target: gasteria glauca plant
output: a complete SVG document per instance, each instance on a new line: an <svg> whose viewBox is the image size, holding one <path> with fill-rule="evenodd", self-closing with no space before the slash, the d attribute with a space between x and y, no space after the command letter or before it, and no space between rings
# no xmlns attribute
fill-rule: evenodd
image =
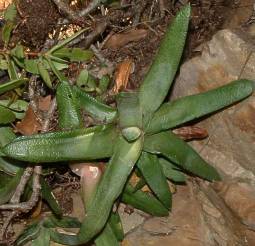
<svg viewBox="0 0 255 246"><path fill-rule="evenodd" d="M31 163L87 161L109 160L102 176L96 187L86 202L86 215L81 224L80 229L77 235L72 235L61 233L47 227L47 238L62 244L71 245L78 245L83 244L94 239L97 245L118 245L118 241L123 238L119 230L113 207L118 200L157 216L166 216L171 208L171 193L166 179L178 182L186 181L183 172L198 176L209 181L220 180L218 172L197 154L189 145L172 133L171 129L175 128L200 117L210 114L245 98L253 92L254 82L246 80L234 81L226 85L207 92L178 99L174 101L164 103L179 65L185 43L190 15L190 6L188 5L179 12L161 43L158 53L138 92L120 93L117 97L117 109L107 106L88 95L75 86L70 86L68 82L63 75L57 72L57 76L60 81L57 91L57 98L60 128L73 128L62 131L17 138L0 149L1 156L7 157ZM143 184L147 183L153 193L144 193L138 187L134 187L128 182L132 171L136 171ZM100 124L87 128L82 128L81 109L83 109Z"/></svg>

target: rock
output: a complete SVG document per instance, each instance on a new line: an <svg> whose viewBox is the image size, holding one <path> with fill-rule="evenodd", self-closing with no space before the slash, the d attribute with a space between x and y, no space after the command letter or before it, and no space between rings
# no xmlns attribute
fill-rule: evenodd
<svg viewBox="0 0 255 246"><path fill-rule="evenodd" d="M209 230L208 233L218 245L254 245L255 237L255 212L254 208L255 190L255 167L254 163L255 155L255 94L235 105L217 113L197 123L197 126L204 128L208 131L209 137L202 141L193 141L191 144L200 154L205 159L219 170L223 178L223 183L213 186L217 193L208 185L201 183L197 196L198 201L201 205L203 217ZM239 31L221 30L205 45L201 56L193 58L185 63L181 68L180 74L173 89L172 99L203 92L228 83L233 80L242 78L255 79L255 47L251 37L246 34ZM230 234L234 235L231 240Z"/></svg>
<svg viewBox="0 0 255 246"><path fill-rule="evenodd" d="M203 157L217 168L225 178L244 180L249 183L255 185L255 167L254 163L255 151L255 95L254 95L240 103L216 114L199 123L198 126L205 128L209 132L209 137L203 141L195 141L191 143ZM249 37L242 33L238 33L228 30L221 30L205 46L201 56L191 59L182 66L180 74L175 84L172 96L172 99L205 91L228 83L233 80L241 78L255 79L255 57L253 44L249 41Z"/></svg>
<svg viewBox="0 0 255 246"><path fill-rule="evenodd" d="M219 190L219 195L223 198L225 202L232 211L241 219L242 223L248 226L251 230L255 230L255 189L247 184L245 183L222 183L224 182L217 184L214 185L215 190Z"/></svg>
<svg viewBox="0 0 255 246"><path fill-rule="evenodd" d="M123 229L125 234L126 234L132 231L139 226L144 223L145 217L141 215L140 211L139 211L135 209L133 213L129 214L124 211L125 207L125 205L123 204L121 204L118 210L119 214L121 218Z"/></svg>
<svg viewBox="0 0 255 246"><path fill-rule="evenodd" d="M128 246L134 246L138 245L140 246L155 245L166 246L170 245L187 246L201 246L208 245L206 246L222 245L220 246L229 245L247 245L245 242L245 237L240 237L236 235L233 232L231 227L224 218L222 214L200 191L192 190L191 187L184 186L182 187L178 187L178 191L174 196L172 213L167 218L149 218L143 225L139 226L137 230L127 235L123 245ZM211 227L213 223L207 223L208 217L214 222L215 226ZM206 199L206 207L201 208L201 203L204 204ZM209 216L204 212L209 210ZM219 223L220 227L216 224Z"/></svg>

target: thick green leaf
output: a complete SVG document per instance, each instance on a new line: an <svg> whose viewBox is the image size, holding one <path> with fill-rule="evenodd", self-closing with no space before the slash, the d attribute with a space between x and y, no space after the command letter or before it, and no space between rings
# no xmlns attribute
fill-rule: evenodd
<svg viewBox="0 0 255 246"><path fill-rule="evenodd" d="M51 54L54 56L61 58L67 58L71 61L86 61L92 58L93 56L93 52L89 50L85 50L80 48L63 48L59 49Z"/></svg>
<svg viewBox="0 0 255 246"><path fill-rule="evenodd" d="M120 137L116 144L114 153L98 186L96 191L88 205L88 207L85 219L82 224L81 230L78 235L80 239L84 243L88 241L98 233L104 226L107 220L111 210L114 202L118 197L122 191L127 179L140 155L142 147L142 137L133 143L130 144Z"/></svg>
<svg viewBox="0 0 255 246"><path fill-rule="evenodd" d="M52 192L52 190L48 184L47 184L43 178L42 177L40 181L41 185L41 189L42 197L47 203L55 215L60 216L62 216L62 212L61 208Z"/></svg>
<svg viewBox="0 0 255 246"><path fill-rule="evenodd" d="M126 128L127 127L134 127L132 126L138 127L142 127L142 114L139 101L138 93L134 92L122 92L118 94L117 99L117 104L119 116L119 124L122 129Z"/></svg>
<svg viewBox="0 0 255 246"><path fill-rule="evenodd" d="M150 214L154 216L167 216L168 214L168 209L151 194L150 193L146 193L142 191L138 191L134 192L134 188L132 186L128 185L127 185L121 198L122 202L123 202L132 206L140 210Z"/></svg>
<svg viewBox="0 0 255 246"><path fill-rule="evenodd" d="M198 153L190 147L187 143L180 139L171 132L163 132L157 134L145 137L144 148L145 151L156 154L161 154L168 158L171 161L180 166L184 169L196 175L208 180L220 180L220 177L217 171L200 157Z"/></svg>
<svg viewBox="0 0 255 246"><path fill-rule="evenodd" d="M120 245L113 230L109 224L106 224L105 228L103 230L100 234L95 240L95 245L98 246L118 246Z"/></svg>
<svg viewBox="0 0 255 246"><path fill-rule="evenodd" d="M0 94L2 94L13 89L18 87L28 81L28 79L24 78L20 79L16 79L6 83L0 85Z"/></svg>
<svg viewBox="0 0 255 246"><path fill-rule="evenodd" d="M0 187L0 205L3 204L7 203L10 200L16 189L16 188L20 181L20 179L24 171L24 169L19 169L15 176L10 178L6 173L5 175L6 179L5 185ZM5 177L1 177L2 182L3 180L3 178Z"/></svg>
<svg viewBox="0 0 255 246"><path fill-rule="evenodd" d="M20 246L24 245L28 242L37 238L40 232L41 228L41 224L37 222L34 223L26 227L24 231L22 233L16 240L15 242L15 246Z"/></svg>
<svg viewBox="0 0 255 246"><path fill-rule="evenodd" d="M17 13L17 11L16 7L14 3L13 3L9 5L6 9L4 13L4 19L7 21L14 21L16 17Z"/></svg>
<svg viewBox="0 0 255 246"><path fill-rule="evenodd" d="M77 218L68 216L64 216L60 218L60 219L54 216L51 216L43 220L43 226L47 228L53 228L57 227L68 228L80 228L81 224L81 223Z"/></svg>
<svg viewBox="0 0 255 246"><path fill-rule="evenodd" d="M20 163L14 160L8 160L10 159L0 157L0 170L7 174L11 175L15 175L18 171L20 168ZM12 141L16 137L15 135L10 127L1 127L0 130L0 147L2 147Z"/></svg>
<svg viewBox="0 0 255 246"><path fill-rule="evenodd" d="M92 97L85 92L83 91L79 88L73 85L72 89L77 98L78 102L82 109L83 109L90 115L94 118L103 122L104 123L109 123L113 122L116 118L117 117L117 113L116 109L113 108L100 102L96 99Z"/></svg>
<svg viewBox="0 0 255 246"><path fill-rule="evenodd" d="M32 240L31 246L49 246L50 244L50 233L49 229L42 227L40 230L38 237L36 239Z"/></svg>
<svg viewBox="0 0 255 246"><path fill-rule="evenodd" d="M167 31L163 40L160 45L160 47L157 55L139 90L139 97L141 106L143 110L144 118L145 125L149 119L154 112L159 108L168 93L170 87L177 71L182 54L185 43L189 20L190 14L190 5L186 5L177 15L170 27Z"/></svg>
<svg viewBox="0 0 255 246"><path fill-rule="evenodd" d="M52 88L52 84L51 79L49 73L45 67L44 63L42 62L38 62L38 69L39 73L41 76L46 85L50 88Z"/></svg>
<svg viewBox="0 0 255 246"><path fill-rule="evenodd" d="M63 81L58 85L57 90L56 96L58 109L59 117L59 126L61 129L80 128L82 127L82 119L81 110L78 104L77 99L72 90L71 87L68 82Z"/></svg>
<svg viewBox="0 0 255 246"><path fill-rule="evenodd" d="M163 172L166 177L170 180L179 183L184 183L186 182L186 178L184 174L179 170L177 166L173 164L169 161L163 158L159 158L159 162L162 167Z"/></svg>
<svg viewBox="0 0 255 246"><path fill-rule="evenodd" d="M113 231L118 241L122 241L124 238L124 233L120 217L118 213L119 212L112 212L110 217L109 220L109 224Z"/></svg>
<svg viewBox="0 0 255 246"><path fill-rule="evenodd" d="M171 128L175 127L182 124L217 111L223 108L241 100L249 96L253 91L255 87L255 82L243 79L241 80L234 81L228 84L210 91L194 95L189 96L175 100L175 101L163 104L155 114L150 122L146 132L150 133L154 133Z"/></svg>
<svg viewBox="0 0 255 246"><path fill-rule="evenodd" d="M119 125L122 130L122 134L125 138L127 141L131 142L139 138L142 133L141 129L138 127L142 128L142 114L139 102L138 93L133 92L129 93L127 92L123 92L118 95L117 100L117 104L119 116Z"/></svg>
<svg viewBox="0 0 255 246"><path fill-rule="evenodd" d="M123 136L128 142L132 142L136 140L142 135L142 130L141 132L140 128L136 127L128 127L123 129L122 128L122 132L121 130Z"/></svg>
<svg viewBox="0 0 255 246"><path fill-rule="evenodd" d="M12 111L5 107L1 106L0 107L0 124L7 124L12 122L15 121L15 117L16 118L14 113Z"/></svg>
<svg viewBox="0 0 255 246"><path fill-rule="evenodd" d="M171 208L172 195L168 185L167 180L163 173L161 166L156 155L151 154L144 152L143 152L138 162L138 167L150 188L164 205L167 209Z"/></svg>
<svg viewBox="0 0 255 246"><path fill-rule="evenodd" d="M113 142L116 137L116 129L111 125L109 126L100 126L83 129L80 129L68 131L55 132L24 137L19 137L3 148L1 150L5 155L15 159L32 162L54 162L63 161L86 160L100 159L112 156L114 144Z"/></svg>
<svg viewBox="0 0 255 246"><path fill-rule="evenodd" d="M72 245L85 243L89 241L101 231L105 225L111 211L114 201L118 198L121 193L123 189L127 179L132 169L140 155L142 147L142 138L138 139L135 143L129 143L125 141L122 137L119 137L115 147L114 153L110 161L107 165L105 172L95 192L87 205L86 217L82 223L82 227L78 234L78 238L71 236L59 233L52 233L51 238L52 236L53 240L59 243Z"/></svg>
<svg viewBox="0 0 255 246"><path fill-rule="evenodd" d="M135 184L133 191L134 192L139 191L137 190L142 190L142 189L146 184L146 182L143 176L142 175L139 177L139 181Z"/></svg>

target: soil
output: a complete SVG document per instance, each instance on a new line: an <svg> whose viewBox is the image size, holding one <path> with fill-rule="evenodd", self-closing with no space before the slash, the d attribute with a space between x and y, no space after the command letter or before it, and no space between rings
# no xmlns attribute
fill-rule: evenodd
<svg viewBox="0 0 255 246"><path fill-rule="evenodd" d="M134 89L138 87L148 69L153 57L158 49L159 43L167 27L174 16L182 6L181 2L189 2L187 1L165 1L165 6L166 10L163 18L156 1L136 1L135 7L115 8L110 6L107 18L109 22L107 29L93 42L103 42L110 33L120 33L133 28L142 28L148 30L147 37L136 42L131 42L117 49L102 49L102 55L115 65L127 58L131 58L134 62L135 68L130 78L127 89ZM31 50L39 50L45 42L49 35L58 27L57 23L60 17L65 17L59 11L55 4L50 0L19 0L17 5L19 14L18 21L12 40L15 43L20 42L25 45ZM183 59L184 60L199 54L199 46L209 39L222 27L226 20L228 10L239 7L240 1L229 0L227 1L221 0L192 0L192 18L190 26L188 39ZM71 193L79 188L78 179L66 169L61 174L49 175L47 180L51 186L55 188L55 194L66 214L70 213L72 209L72 204ZM96 23L104 18L99 10L97 10L83 20L82 27L88 27L92 31ZM123 1L127 6L134 1ZM82 4L78 4L74 10L82 7ZM134 27L134 22L138 17L138 21ZM90 1L84 1L85 6ZM139 10L141 10L141 14L139 19Z"/></svg>

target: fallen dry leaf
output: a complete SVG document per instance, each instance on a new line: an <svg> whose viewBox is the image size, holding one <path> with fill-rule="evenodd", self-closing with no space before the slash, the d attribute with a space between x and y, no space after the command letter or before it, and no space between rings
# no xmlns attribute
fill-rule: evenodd
<svg viewBox="0 0 255 246"><path fill-rule="evenodd" d="M124 46L130 42L135 42L139 41L147 36L148 32L146 29L132 29L123 33L115 34L109 38L105 44L106 49L107 48L116 49L121 47Z"/></svg>
<svg viewBox="0 0 255 246"><path fill-rule="evenodd" d="M128 58L129 59L126 59L117 66L117 68L115 76L115 84L113 88L113 92L116 93L117 93L121 90L126 88L129 80L130 75L134 70L134 63L132 59Z"/></svg>
<svg viewBox="0 0 255 246"><path fill-rule="evenodd" d="M29 106L26 112L24 117L21 121L16 124L16 130L23 135L32 135L38 133L41 129L41 125L38 121L35 114L30 105Z"/></svg>
<svg viewBox="0 0 255 246"><path fill-rule="evenodd" d="M13 1L14 0L0 0L0 11L2 11L6 9Z"/></svg>
<svg viewBox="0 0 255 246"><path fill-rule="evenodd" d="M201 139L208 137L208 133L207 130L200 127L194 126L186 126L188 127L183 127L173 130L174 133L178 135L178 136L184 140Z"/></svg>

